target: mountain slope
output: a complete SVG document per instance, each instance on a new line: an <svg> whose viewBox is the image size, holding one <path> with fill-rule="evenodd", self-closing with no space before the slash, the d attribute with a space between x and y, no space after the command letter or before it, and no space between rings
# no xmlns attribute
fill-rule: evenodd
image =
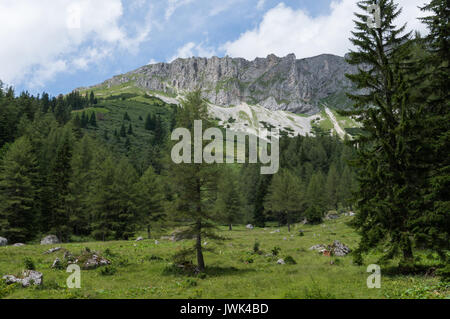
<svg viewBox="0 0 450 319"><path fill-rule="evenodd" d="M108 89L124 85L171 97L175 97L180 94L197 89L201 89L204 97L214 105L223 106L238 105L244 102L250 105L258 104L270 110L276 111L281 110L295 113L314 114L320 111L321 104L326 102L336 108L345 108L349 103L343 92L352 89L349 81L344 74L355 72L355 68L347 64L344 58L327 54L305 59L297 59L293 53L281 58L272 54L265 58L260 58L250 61L240 58L223 57L177 59L171 63L159 63L145 66L125 74L116 76L92 88L99 89Z"/></svg>

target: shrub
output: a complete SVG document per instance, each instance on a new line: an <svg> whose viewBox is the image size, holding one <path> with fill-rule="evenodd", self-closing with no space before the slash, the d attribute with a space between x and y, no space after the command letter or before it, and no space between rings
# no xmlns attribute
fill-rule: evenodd
<svg viewBox="0 0 450 319"><path fill-rule="evenodd" d="M26 257L24 260L24 265L26 270L35 270L36 268L34 262L30 257Z"/></svg>
<svg viewBox="0 0 450 319"><path fill-rule="evenodd" d="M271 251L273 256L278 256L278 255L281 250L281 248L277 246L275 246Z"/></svg>
<svg viewBox="0 0 450 319"><path fill-rule="evenodd" d="M322 211L318 206L314 205L315 206L311 206L306 210L305 215L308 221L308 223L313 224L318 224L322 223L323 212Z"/></svg>
<svg viewBox="0 0 450 319"><path fill-rule="evenodd" d="M259 251L259 249L260 245L258 241L255 241L253 248L254 253L258 253Z"/></svg>
<svg viewBox="0 0 450 319"><path fill-rule="evenodd" d="M285 257L284 260L286 264L294 265L297 264L297 263L293 257L289 255Z"/></svg>
<svg viewBox="0 0 450 319"><path fill-rule="evenodd" d="M105 266L107 267L100 268L99 271L100 275L105 276L110 276L114 275L117 271L117 269L113 266Z"/></svg>

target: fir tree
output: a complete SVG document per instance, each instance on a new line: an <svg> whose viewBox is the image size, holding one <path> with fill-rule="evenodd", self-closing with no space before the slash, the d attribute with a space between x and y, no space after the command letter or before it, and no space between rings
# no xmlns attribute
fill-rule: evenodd
<svg viewBox="0 0 450 319"><path fill-rule="evenodd" d="M218 186L218 194L216 202L215 208L217 212L219 219L224 222L229 226L229 230L232 231L232 225L238 221L241 214L242 206L242 201L239 192L237 182L237 177L231 168L225 166L221 174L221 180Z"/></svg>
<svg viewBox="0 0 450 319"><path fill-rule="evenodd" d="M96 116L95 112L92 112L90 117L89 124L94 127L97 127Z"/></svg>
<svg viewBox="0 0 450 319"><path fill-rule="evenodd" d="M289 232L291 224L299 217L299 215L302 209L303 195L303 190L301 182L299 178L286 169L282 169L280 172L273 176L272 181L268 190L268 193L265 199L265 208L270 211L280 213L283 221L284 219L287 223L288 229Z"/></svg>
<svg viewBox="0 0 450 319"><path fill-rule="evenodd" d="M355 164L359 170L359 190L357 196L359 212L356 217L353 224L362 236L359 246L356 252L357 256L383 245L386 250L383 259L389 259L401 253L404 261L409 262L413 257L413 231L411 227L414 218L415 206L420 199L418 188L423 181L423 171L417 168L415 161L417 147L413 140L417 137L411 125L415 109L408 104L407 67L406 63L410 58L410 33L404 33L405 26L396 27L394 22L401 12L392 0L367 0L358 2L358 7L366 12L367 6L379 4L381 16L381 28L369 28L366 15L357 13L356 29L351 40L358 50L350 52L348 60L350 64L359 66L358 73L346 76L361 90L359 94L348 94L355 103L354 111L349 114L358 116L363 125L364 135L356 138L354 142L358 147Z"/></svg>
<svg viewBox="0 0 450 319"><path fill-rule="evenodd" d="M150 237L151 224L157 222L164 218L164 192L161 177L154 173L153 167L149 167L140 179L137 185L137 209L138 211L140 224L142 223L147 226L147 233L149 239Z"/></svg>
<svg viewBox="0 0 450 319"><path fill-rule="evenodd" d="M17 140L10 146L8 151L0 163L0 234L12 242L25 242L33 239L33 235L36 230L36 223L38 219L36 202L38 189L36 184L37 180L37 160L30 142L27 138L23 137Z"/></svg>
<svg viewBox="0 0 450 319"><path fill-rule="evenodd" d="M126 129L124 124L122 122L122 125L120 129L120 137L126 137Z"/></svg>

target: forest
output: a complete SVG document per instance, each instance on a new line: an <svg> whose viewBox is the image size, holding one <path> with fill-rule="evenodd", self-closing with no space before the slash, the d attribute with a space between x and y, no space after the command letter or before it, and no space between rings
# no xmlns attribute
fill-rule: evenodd
<svg viewBox="0 0 450 319"><path fill-rule="evenodd" d="M353 255L356 263L361 263L365 253L382 250L383 260L401 256L403 266L414 263L415 251L426 250L436 253L448 268L450 237L450 186L449 49L448 6L445 1L434 0L422 10L430 15L422 20L430 27L428 35L413 34L394 22L400 11L393 1L381 1L381 29L371 29L365 22L366 16L357 14L352 40L356 49L348 54L347 63L360 66L358 73L345 75L357 86L358 92L346 92L355 105L340 113L358 118L363 132L355 137L344 140L316 129L309 136L280 137L280 171L274 175L259 175L259 164L174 164L170 159L170 132L177 126L192 130L193 121L200 118L211 127L218 125L208 115L206 102L198 91L187 94L180 108L148 95L137 102L134 95L106 96L76 92L51 98L47 93L34 97L26 92L16 95L12 87L0 87L0 234L12 243L26 243L36 241L48 234L54 234L64 242L126 240L134 237L136 232L145 230L150 238L154 227L184 226L180 236L194 240L194 246L182 253L196 255L200 272L205 268L201 245L204 239L221 240L215 231L220 224L232 229L235 224L251 224L261 228L273 221L288 227L299 222L318 224L331 213L357 213L350 225L362 237ZM364 11L372 1L359 1L359 5Z"/></svg>

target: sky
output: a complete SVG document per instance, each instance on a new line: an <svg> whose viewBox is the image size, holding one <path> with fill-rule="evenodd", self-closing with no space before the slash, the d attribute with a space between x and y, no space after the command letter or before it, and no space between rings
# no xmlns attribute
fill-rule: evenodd
<svg viewBox="0 0 450 319"><path fill-rule="evenodd" d="M344 56L352 47L348 39L353 28L353 12L357 11L354 0L123 0L0 0L0 80L15 87L16 92L26 90L33 94L45 91L53 95L69 92L78 87L98 84L115 75L125 73L150 63L170 62L179 57L184 58L195 56L207 57L216 56L242 57L251 60L273 54L282 57L293 52L298 59L326 53ZM417 8L429 0L395 0L404 8L398 24L408 22L408 29L426 32L426 27L416 19L424 14Z"/></svg>

